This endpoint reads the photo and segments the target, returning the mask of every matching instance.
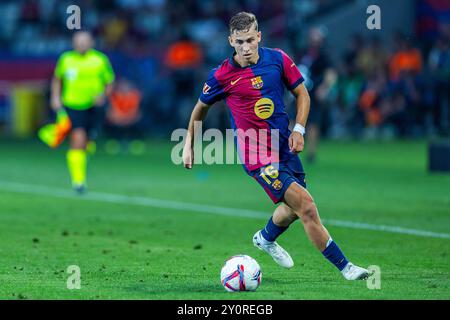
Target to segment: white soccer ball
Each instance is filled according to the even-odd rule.
[[[255,291],[259,286],[261,282],[262,273],[259,265],[255,259],[247,255],[236,255],[226,260],[224,265],[221,270],[221,282],[225,289],[230,292],[243,291]]]

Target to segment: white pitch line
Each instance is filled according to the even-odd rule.
[[[83,195],[77,195],[71,190],[62,189],[39,185],[32,185],[10,182],[0,181],[0,189],[11,192],[48,196],[60,198],[113,203],[128,205],[133,205],[196,212],[219,215],[261,219],[269,218],[270,212],[266,212],[242,209],[190,203],[170,200],[165,200],[136,196],[129,196],[117,194],[94,192],[90,191]],[[450,239],[450,234],[446,233],[440,233],[424,230],[412,229],[396,226],[375,225],[364,223],[331,219],[322,220],[326,225],[364,230],[380,231],[425,237]]]

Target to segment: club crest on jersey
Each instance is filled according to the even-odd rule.
[[[263,79],[262,81],[261,76],[257,76],[257,77],[251,79],[252,87],[255,89],[261,89],[263,86]]]
[[[205,82],[203,89],[203,94],[209,94],[209,90],[212,88],[206,83]]]

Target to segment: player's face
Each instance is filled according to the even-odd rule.
[[[83,54],[91,48],[93,44],[93,40],[91,35],[87,32],[79,32],[74,35],[73,40],[73,46],[75,50],[82,54]]]
[[[256,63],[258,59],[258,47],[261,40],[261,32],[256,30],[255,28],[251,28],[247,31],[234,31],[229,37],[229,41],[231,46],[235,49],[237,57],[236,58],[239,63],[246,65]]]

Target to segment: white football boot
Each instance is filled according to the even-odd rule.
[[[261,236],[261,231],[257,231],[253,237],[253,242],[256,247],[268,253],[273,259],[276,263],[282,267],[290,269],[294,266],[294,262],[286,250],[285,250],[275,242],[276,241],[272,242],[268,241]]]
[[[369,276],[369,271],[365,269],[355,265],[350,262],[344,267],[344,268],[341,272],[345,279],[350,280],[366,280]]]

